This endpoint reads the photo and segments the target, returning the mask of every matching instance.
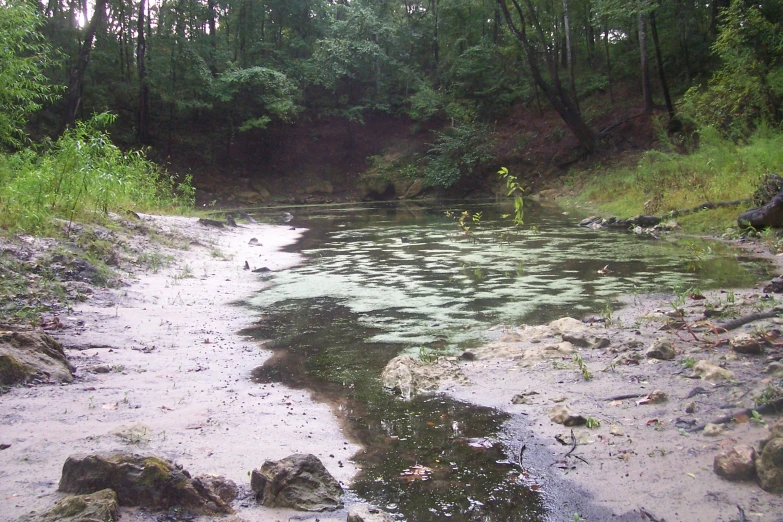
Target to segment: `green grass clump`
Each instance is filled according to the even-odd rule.
[[[596,205],[600,211],[621,217],[628,217],[638,214],[663,214],[668,211],[692,208],[706,202],[716,202],[750,198],[764,175],[780,171],[783,160],[783,133],[761,128],[745,143],[738,145],[721,137],[717,131],[709,127],[701,130],[699,136],[699,148],[690,155],[655,150],[646,152],[635,167],[623,167],[611,169],[594,169],[585,174],[581,193],[576,200]],[[686,230],[695,232],[720,231],[736,223],[737,214],[748,207],[736,207],[704,212],[678,219]]]
[[[124,152],[111,143],[109,136],[102,129],[113,120],[113,116],[105,114],[95,116],[89,121],[79,123],[47,148],[39,152],[29,149],[13,154],[0,154],[0,228],[17,232],[44,233],[51,227],[52,218],[83,221],[98,221],[110,211],[132,210],[146,212],[180,212],[192,207],[194,192],[189,179],[179,182],[144,157],[143,153],[138,151]]]

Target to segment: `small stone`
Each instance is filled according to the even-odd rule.
[[[695,413],[697,408],[695,402],[691,402],[686,405],[685,412],[690,414]]]
[[[256,246],[259,244],[259,240],[256,238],[254,237],[249,240],[248,245],[252,246]]]
[[[361,503],[352,505],[348,510],[347,522],[394,522],[395,518],[391,515],[370,504]]]
[[[723,424],[719,424],[707,423],[703,431],[704,436],[710,437],[714,437],[718,436],[723,432],[724,428]]]
[[[758,355],[764,353],[764,341],[759,336],[743,333],[738,335],[729,341],[732,350],[738,353]]]
[[[614,424],[610,429],[610,434],[614,436],[623,436],[624,434],[623,430]]]
[[[41,522],[112,522],[118,519],[118,505],[116,493],[110,489],[104,489],[94,493],[85,495],[68,495],[61,500],[50,510],[38,517],[23,517],[20,522],[32,521]]]
[[[583,425],[586,423],[586,419],[582,416],[573,414],[568,406],[564,405],[557,405],[550,413],[550,418],[554,423],[561,424],[568,427]]]
[[[712,364],[705,360],[699,360],[693,368],[694,374],[704,380],[711,381],[729,380],[733,378],[734,376],[733,372]]]
[[[755,450],[751,447],[747,445],[742,444],[730,448],[726,448],[722,450],[715,456],[713,468],[715,473],[731,481],[749,480],[753,478],[756,470],[755,466],[756,456]]]
[[[655,390],[650,392],[647,396],[640,400],[636,402],[637,405],[648,404],[657,404],[662,403],[668,401],[668,395],[664,391],[660,390]]]
[[[655,339],[649,349],[647,350],[646,355],[649,358],[664,360],[672,360],[676,355],[676,351],[670,339],[660,337]]]

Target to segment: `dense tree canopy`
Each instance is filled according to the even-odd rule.
[[[23,0],[2,0],[2,48],[17,47],[16,69],[4,66],[0,74],[17,79],[2,82],[1,140],[12,141],[27,114],[49,99],[54,85],[67,87],[66,95],[37,124],[55,133],[96,112],[113,111],[138,142],[171,148],[175,130],[208,121],[212,133],[224,138],[228,155],[235,135],[278,121],[295,121],[329,115],[360,122],[367,114],[382,112],[422,120],[441,119],[454,128],[492,122],[518,103],[550,102],[587,150],[594,150],[599,136],[579,107],[583,100],[598,91],[614,95],[619,83],[644,93],[643,109],[665,104],[674,116],[672,98],[693,87],[687,105],[720,127],[742,110],[746,128],[761,118],[776,123],[781,121],[781,0],[760,3],[665,0],[196,0],[50,0],[36,5]],[[709,96],[699,94],[702,83],[712,92]],[[53,65],[46,61],[55,55],[63,58]],[[41,78],[47,67],[48,82]]]

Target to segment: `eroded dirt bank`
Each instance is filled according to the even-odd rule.
[[[62,342],[77,375],[74,384],[16,387],[0,397],[2,443],[10,446],[2,451],[0,520],[16,520],[19,516],[48,509],[60,498],[56,491],[63,463],[70,454],[117,450],[148,453],[170,458],[195,474],[216,473],[232,479],[248,492],[250,471],[269,459],[278,459],[294,453],[312,453],[319,457],[336,478],[346,484],[356,471],[349,458],[359,449],[345,438],[328,404],[314,402],[307,392],[251,383],[250,372],[272,354],[256,342],[235,333],[252,322],[253,314],[236,303],[264,287],[263,274],[251,271],[265,266],[274,272],[299,263],[299,256],[279,251],[297,239],[302,231],[285,226],[251,225],[219,230],[199,225],[195,218],[141,216],[145,225],[154,231],[190,245],[187,249],[161,247],[160,255],[172,257],[173,263],[159,270],[126,275],[132,284],[113,290],[96,290],[92,299],[46,320],[59,328],[50,332]],[[344,511],[327,517],[258,507],[250,498],[236,502],[239,517],[248,522],[300,517],[327,520],[345,520]],[[125,510],[121,520],[158,520],[148,513]]]

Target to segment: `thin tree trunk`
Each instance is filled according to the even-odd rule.
[[[611,70],[611,64],[609,48],[609,36],[608,23],[604,20],[605,46],[606,67],[607,75],[608,85],[610,96],[610,101],[614,104],[613,87],[612,77]]]
[[[137,68],[139,83],[139,103],[137,115],[137,137],[141,143],[147,143],[149,139],[149,87],[146,68],[145,8],[146,0],[140,0],[139,9],[137,30],[138,34],[137,43]]]
[[[638,17],[638,22],[639,40],[641,63],[640,62],[644,111],[647,112],[652,111],[654,106],[652,98],[651,87],[649,77],[649,69],[646,45],[646,16],[644,12],[640,10]]]
[[[63,122],[63,130],[74,126],[78,111],[80,107],[83,88],[83,82],[90,57],[96,32],[101,21],[105,10],[106,0],[96,0],[95,9],[85,32],[84,38],[79,50],[77,61],[70,73],[68,86],[65,97],[66,107]]]
[[[210,71],[213,77],[217,75],[216,60],[216,43],[217,45],[215,4],[216,0],[208,0],[207,4],[208,6],[208,24],[209,32],[210,56],[209,65]]]
[[[564,12],[564,24],[566,43],[566,48],[567,66],[569,78],[569,83],[570,93],[576,107],[577,111],[580,111],[575,84],[573,55],[573,50],[571,38],[570,23],[570,19],[568,9],[568,0],[562,0]]]
[[[656,60],[660,79],[665,101],[670,118],[673,118],[675,113],[672,101],[670,95],[663,65],[662,55],[660,47],[654,11],[649,14],[650,20],[650,27],[652,34],[655,50]]]
[[[538,65],[538,53],[528,40],[526,32],[526,20],[523,12],[517,0],[511,0],[520,19],[519,27],[514,23],[507,6],[505,0],[496,0],[500,6],[510,30],[522,44],[534,80],[554,108],[578,140],[583,149],[590,153],[594,152],[596,147],[596,135],[584,121],[567,95],[560,85],[556,72],[557,63],[552,60],[551,52],[547,53],[547,62],[550,68],[551,85],[544,80]],[[546,45],[547,40],[543,37],[543,33],[533,10],[529,9],[532,24],[538,33],[542,44]],[[526,0],[526,4],[531,7],[530,0]]]

